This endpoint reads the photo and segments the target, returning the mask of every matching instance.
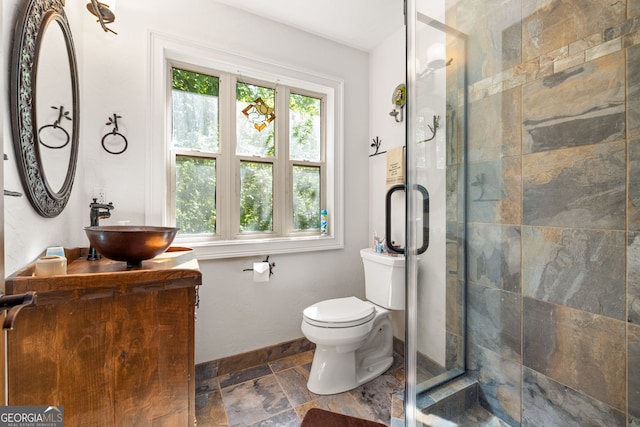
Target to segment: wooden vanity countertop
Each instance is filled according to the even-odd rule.
[[[80,248],[64,249],[67,260],[67,274],[44,277],[34,276],[35,262],[6,278],[6,294],[10,295],[33,291],[37,292],[37,305],[52,304],[74,300],[109,298],[114,296],[198,286],[202,284],[202,276],[193,250],[181,247],[170,247],[167,251],[150,260],[143,261],[141,268],[127,269],[125,262],[115,261],[104,258],[97,261],[87,261],[88,248]]]

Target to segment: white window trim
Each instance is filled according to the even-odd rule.
[[[146,141],[147,178],[145,184],[145,223],[151,225],[169,225],[167,212],[169,201],[167,196],[171,177],[169,173],[171,160],[170,149],[170,69],[172,63],[189,63],[234,74],[238,73],[267,81],[278,81],[284,85],[306,88],[313,91],[327,94],[327,116],[334,120],[327,120],[326,137],[326,208],[329,213],[329,234],[324,236],[280,237],[271,238],[197,242],[179,237],[173,242],[174,246],[185,246],[193,248],[198,259],[213,259],[339,249],[344,248],[344,144],[343,140],[344,82],[339,79],[272,62],[263,58],[253,57],[150,31],[149,36],[149,124]]]

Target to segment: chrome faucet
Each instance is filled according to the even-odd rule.
[[[93,198],[93,202],[89,204],[90,208],[90,226],[99,226],[99,220],[109,218],[111,215],[110,211],[115,209],[111,201],[107,204],[98,203],[97,198]],[[89,251],[87,258],[90,261],[99,260],[101,257],[94,248],[90,246]]]

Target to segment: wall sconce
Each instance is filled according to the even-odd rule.
[[[86,6],[89,12],[96,16],[98,19],[98,21],[105,32],[110,32],[117,35],[117,33],[106,26],[106,25],[115,22],[115,16],[114,12],[115,8],[115,0],[104,0],[101,2],[97,0],[91,0]]]

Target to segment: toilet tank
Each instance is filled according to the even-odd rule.
[[[386,253],[379,253],[375,252],[370,248],[365,248],[360,251],[363,262],[365,277],[366,300],[388,309],[401,310],[405,309],[405,259],[403,255],[399,255],[393,256]]]

